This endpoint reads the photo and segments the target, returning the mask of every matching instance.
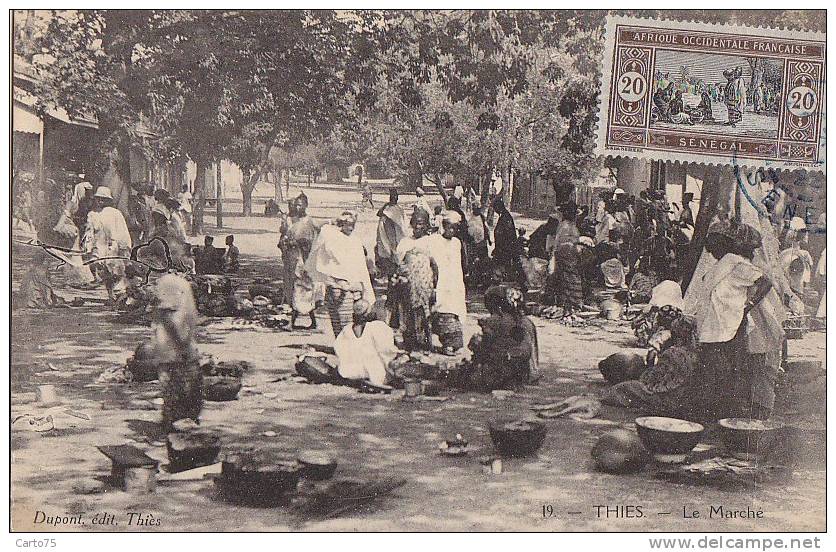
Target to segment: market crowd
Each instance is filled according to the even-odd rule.
[[[669,201],[662,190],[644,190],[636,197],[618,189],[604,191],[588,207],[569,202],[559,205],[531,235],[519,229],[501,194],[493,194],[485,210],[475,194],[459,186],[434,206],[420,187],[412,204],[402,205],[398,190],[390,189],[388,201],[378,209],[375,247],[370,251],[355,233],[357,215],[348,209],[331,221],[316,220],[308,214],[309,200],[304,193],[290,200],[279,227],[284,302],[292,309],[291,328],[317,328],[317,313],[328,313],[339,377],[384,386],[393,381],[395,360],[411,352],[431,353],[461,359],[468,388],[480,390],[510,389],[539,380],[538,336],[531,314],[569,324],[593,313],[615,319],[630,318],[638,343],[649,350],[642,368],[604,391],[602,402],[689,419],[713,419],[738,416],[768,418],[774,410],[776,380],[786,351],[784,322],[805,312],[804,300],[820,291],[816,316],[824,318],[825,249],[810,253],[808,224],[797,216],[786,221],[760,216],[752,224],[721,214],[715,217],[701,243],[695,243],[694,194],[684,193],[681,204]],[[115,208],[110,189],[83,181],[75,186],[53,231],[64,241],[69,284],[81,288],[104,285],[114,304],[130,296],[139,264],[167,263],[155,273],[218,274],[240,271],[239,252],[231,235],[223,248],[216,248],[210,235],[201,246],[190,244],[187,229],[192,200],[186,187],[176,198],[164,190],[142,185],[130,197],[128,218]],[[192,337],[196,308],[188,283],[171,274],[158,279],[156,342],[173,376],[168,380],[175,391],[189,387],[197,368]],[[480,330],[466,344],[463,324],[469,315],[467,299],[482,299],[489,316],[479,319]],[[25,284],[37,291],[45,278],[34,269]],[[825,223],[823,213],[814,226],[821,231]],[[696,270],[685,266],[697,257]]]

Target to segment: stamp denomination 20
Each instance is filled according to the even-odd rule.
[[[746,27],[653,20],[613,16],[607,20],[598,131],[596,146],[598,154],[711,163],[733,163],[754,166],[797,167],[824,170],[824,124],[826,45],[824,37],[815,33]]]

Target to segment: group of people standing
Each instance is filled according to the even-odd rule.
[[[310,327],[316,327],[315,309],[321,305],[328,315],[334,335],[340,375],[347,378],[365,378],[375,384],[383,384],[387,379],[386,365],[396,352],[394,330],[399,330],[402,337],[400,347],[407,351],[433,351],[433,336],[437,336],[440,354],[455,355],[465,347],[463,324],[467,315],[466,294],[466,275],[475,262],[488,262],[489,229],[478,207],[473,207],[471,217],[465,219],[459,195],[453,194],[443,209],[431,208],[421,189],[408,215],[401,204],[398,190],[391,189],[388,202],[379,208],[375,246],[371,254],[354,232],[358,218],[348,210],[329,223],[316,222],[307,213],[308,199],[302,194],[289,202],[289,213],[281,225],[280,247],[284,266],[285,297],[293,309],[293,326],[300,315],[310,316]],[[503,299],[492,302],[490,310],[507,325],[512,321],[520,328],[509,339],[521,342],[526,363],[534,357],[535,331],[521,319],[521,300],[506,302],[507,294],[493,291]],[[515,257],[504,253],[517,247],[518,237],[509,212],[499,201],[494,207],[500,216],[494,232],[496,243],[494,258],[501,264],[512,265]],[[483,346],[477,341],[470,344],[479,350],[483,359],[494,358],[489,352],[496,342],[486,339]],[[386,286],[385,299],[378,300],[373,285],[373,278]],[[509,384],[511,380],[521,383],[524,378],[505,375],[493,382],[497,385]]]

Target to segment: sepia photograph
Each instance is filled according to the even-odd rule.
[[[826,10],[509,9],[11,9],[9,47],[9,530],[15,547],[62,547],[61,533],[84,533],[91,543],[103,533],[640,533],[651,550],[704,548],[697,534],[750,534],[766,550],[759,533],[788,533],[785,548],[818,548],[805,534],[826,533]],[[661,533],[683,533],[681,542],[653,541]],[[219,550],[210,534],[193,545]]]

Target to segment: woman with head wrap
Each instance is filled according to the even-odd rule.
[[[166,274],[157,281],[152,343],[155,358],[159,364],[160,380],[164,387],[163,398],[163,426],[168,431],[173,423],[181,419],[189,418],[198,421],[202,406],[202,375],[200,369],[198,354],[194,345],[194,331],[197,324],[197,311],[191,286],[184,278],[173,274]]]
[[[313,283],[321,285],[325,290],[325,301],[335,337],[351,321],[354,301],[363,297],[369,304],[374,304],[375,298],[368,267],[366,251],[361,241],[353,233],[356,222],[356,215],[346,210],[338,217],[333,225],[329,224],[322,227],[312,245],[310,254],[305,262],[304,270],[310,277]]]
[[[747,94],[745,85],[742,76],[742,70],[740,67],[722,72],[727,79],[725,90],[725,102],[728,113],[728,119],[725,124],[729,126],[734,126],[742,120],[743,114],[747,104]]]
[[[338,372],[343,378],[357,380],[367,380],[375,385],[386,385],[389,363],[397,356],[398,350],[394,343],[394,335],[392,329],[384,322],[376,319],[371,306],[367,301],[360,299],[353,303],[352,312],[352,322],[344,327],[337,336],[334,347],[339,363]]]
[[[522,314],[522,291],[510,286],[500,285],[489,287],[485,294],[485,304],[490,316],[478,322],[482,330],[481,336],[474,336],[469,345],[473,353],[473,371],[469,378],[472,385],[480,390],[510,389],[537,379],[539,367],[539,355],[536,329],[531,321]]]
[[[601,399],[603,404],[634,408],[651,415],[670,416],[687,419],[704,419],[704,409],[701,405],[704,399],[701,395],[702,383],[699,379],[699,358],[695,341],[693,321],[679,314],[670,323],[669,338],[656,349],[652,349],[653,360],[637,379],[621,382],[605,390]]]
[[[461,221],[459,214],[453,211],[447,211],[443,213],[442,232],[424,237],[417,241],[416,247],[427,253],[437,266],[438,276],[435,291],[436,302],[433,307],[433,332],[439,336],[444,354],[451,355],[463,347],[462,322],[466,315],[465,288],[462,267],[462,244],[455,236],[457,226]]]
[[[438,277],[438,267],[427,252],[416,246],[420,240],[429,234],[430,225],[429,214],[421,209],[416,209],[410,219],[414,237],[402,239],[397,248],[398,271],[390,280],[389,291],[387,295],[387,306],[390,311],[390,325],[394,328],[401,327],[402,331],[404,348],[408,350],[431,350],[431,340],[430,319],[434,297],[434,291]]]
[[[295,326],[297,315],[310,315],[310,328],[316,328],[316,320],[314,314],[313,281],[304,273],[304,264],[310,254],[312,246],[319,232],[319,228],[313,220],[306,212],[308,201],[303,193],[290,201],[289,213],[281,225],[281,235],[279,246],[282,252],[282,259],[284,270],[284,284],[285,302],[289,302],[293,309],[291,320],[291,327]]]
[[[767,361],[767,357],[782,349],[784,334],[775,309],[777,298],[768,296],[776,293],[773,284],[762,269],[753,264],[756,250],[762,246],[761,234],[751,226],[722,218],[710,225],[706,241],[706,251],[718,261],[701,278],[706,300],[699,306],[696,317],[697,339],[700,346],[702,377],[710,390],[709,400],[713,403],[713,414],[718,417],[746,417],[769,418],[774,405],[774,388],[779,364]]]

